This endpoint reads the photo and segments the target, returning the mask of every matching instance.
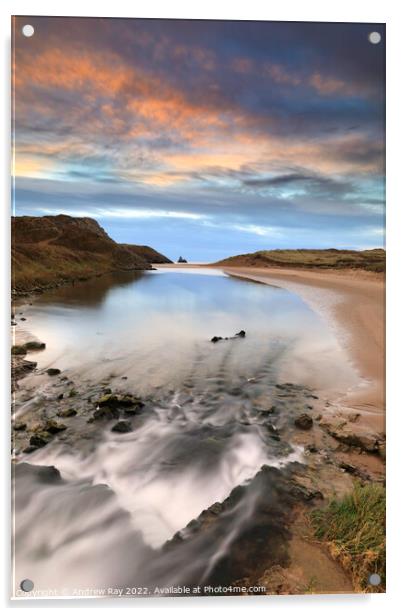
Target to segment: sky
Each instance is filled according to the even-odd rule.
[[[191,261],[211,261],[236,254],[276,248],[372,248],[384,245],[384,178],[385,28],[382,24],[204,21],[131,19],[15,17],[13,30],[14,214],[42,216],[61,213],[95,218],[117,242],[149,245],[175,260],[181,255]],[[23,37],[22,27],[29,22],[35,29],[33,37]],[[372,30],[381,33],[382,41],[375,45],[368,41]]]

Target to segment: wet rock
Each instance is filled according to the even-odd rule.
[[[65,418],[72,417],[77,415],[77,411],[75,409],[71,408],[67,409],[65,409],[58,412],[57,415],[60,417]]]
[[[41,432],[36,434],[35,434],[30,437],[29,445],[36,448],[41,448],[47,445],[50,440],[51,435],[49,433],[45,432]]]
[[[11,349],[11,354],[14,355],[26,355],[26,350],[25,345],[13,345]]]
[[[311,416],[306,413],[302,413],[302,414],[295,418],[294,423],[296,427],[300,429],[307,430],[311,429],[313,425],[313,420]]]
[[[241,330],[233,336],[231,337],[214,336],[210,341],[213,343],[216,343],[223,340],[230,340],[234,339],[243,338],[246,336],[246,332],[243,330]]]
[[[13,426],[14,430],[18,431],[22,431],[26,430],[27,424],[23,422],[15,422]]]
[[[12,390],[13,391],[17,388],[17,384],[18,380],[23,378],[26,376],[37,367],[37,363],[23,359],[22,356],[12,356],[11,361]]]
[[[49,419],[44,425],[44,429],[45,431],[50,433],[51,434],[56,434],[67,429],[67,426],[64,424],[56,421],[52,419]]]
[[[118,422],[110,429],[114,432],[123,433],[127,433],[132,431],[132,427],[130,423],[130,422],[122,420]]]
[[[109,407],[104,406],[95,410],[93,417],[94,420],[105,420],[118,419],[119,417],[119,412],[117,408]]]
[[[144,404],[141,399],[137,397],[130,394],[115,394],[109,393],[104,395],[98,400],[97,404],[100,408],[105,407],[120,407],[138,409],[142,408]]]
[[[216,343],[223,339],[222,337],[218,336],[214,336],[211,340],[212,343]]]
[[[46,373],[50,376],[55,376],[60,374],[61,372],[61,370],[56,368],[50,368],[46,370]]]
[[[373,453],[379,453],[380,447],[384,445],[384,439],[378,434],[366,430],[358,426],[353,426],[353,428],[345,422],[337,422],[325,421],[320,423],[320,427],[326,431],[331,436],[343,444],[349,447],[355,447],[360,449],[364,452]]]
[[[36,341],[30,341],[24,344],[27,351],[29,351],[42,350],[46,348],[46,344],[42,342]]]

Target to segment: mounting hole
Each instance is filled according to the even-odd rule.
[[[25,579],[21,581],[20,586],[21,590],[25,591],[23,592],[28,592],[32,591],[34,587],[34,583],[29,579]]]
[[[368,581],[369,584],[374,586],[378,586],[381,582],[381,578],[379,574],[375,573],[374,573],[369,576]]]
[[[32,37],[34,33],[34,28],[32,25],[28,24],[27,24],[23,26],[22,31],[23,35],[26,37]]]
[[[374,31],[370,33],[368,37],[370,43],[374,44],[375,45],[381,42],[381,34],[378,32]]]

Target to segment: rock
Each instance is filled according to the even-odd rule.
[[[62,394],[61,392],[57,397],[58,400],[62,400],[64,396],[63,392]]]
[[[345,422],[341,422],[335,423],[330,421],[326,422],[320,422],[320,426],[331,436],[341,443],[350,447],[356,447],[361,449],[362,451],[372,453],[379,453],[380,447],[384,445],[384,441],[380,435],[366,430],[358,426],[353,426],[353,428]]]
[[[26,343],[25,343],[24,347],[25,345],[26,350],[32,351],[33,350],[42,350],[46,348],[46,344],[42,342],[36,341],[30,341]]]
[[[107,407],[102,407],[100,408],[95,410],[93,417],[94,420],[104,420],[118,419],[119,417],[119,412],[117,408]]]
[[[18,431],[22,431],[26,430],[27,424],[23,422],[15,422],[13,426],[14,430]]]
[[[215,336],[209,340],[213,343],[216,343],[222,340],[229,340],[239,338],[243,338],[246,336],[246,332],[243,330],[241,330],[233,336],[231,337],[226,337],[224,338],[220,336]]]
[[[57,415],[60,417],[66,418],[75,416],[77,415],[77,411],[75,409],[71,408],[67,409],[65,409],[58,412]]]
[[[97,405],[100,407],[108,406],[106,407],[122,407],[126,408],[131,407],[137,409],[142,408],[144,404],[141,399],[130,394],[115,394],[109,393],[104,395],[98,400]]]
[[[271,408],[265,409],[257,409],[258,413],[261,415],[265,416],[269,416],[275,413],[276,409],[276,407],[274,406],[269,407]]]
[[[307,451],[310,453],[318,453],[318,449],[315,444],[310,444],[306,446],[305,449]]]
[[[26,318],[25,317],[21,317],[20,320],[22,321],[26,321]]]
[[[211,342],[214,343],[215,343],[223,339],[222,337],[218,336],[213,336],[215,337],[211,338]]]
[[[39,434],[35,434],[30,437],[29,445],[35,448],[41,448],[47,445],[50,439],[50,435],[46,433],[37,433]]]
[[[28,454],[33,452],[37,450],[38,448],[38,447],[31,445],[30,445],[23,449],[23,453],[24,453]]]
[[[352,423],[354,423],[360,418],[361,414],[359,413],[350,413],[352,414],[348,415],[348,421]]]
[[[52,419],[49,419],[44,425],[44,430],[50,433],[51,434],[55,434],[59,432],[63,431],[67,429],[66,425],[56,421]]]
[[[313,420],[311,416],[306,413],[303,413],[297,417],[294,421],[295,426],[299,428],[299,429],[308,430],[312,428],[313,424]]]
[[[25,345],[13,345],[11,349],[11,354],[14,355],[24,355],[26,354],[26,350]]]
[[[50,368],[46,370],[46,371],[49,376],[55,376],[61,373],[61,370],[56,368]]]
[[[180,256],[177,262],[178,263],[187,263],[187,260],[185,259],[181,256]]]
[[[132,431],[132,428],[130,422],[122,420],[118,422],[110,429],[114,432],[123,433],[127,433]]]

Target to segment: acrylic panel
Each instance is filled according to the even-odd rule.
[[[98,597],[116,598],[385,592],[384,214],[385,24],[94,18],[17,16],[12,19],[12,139],[13,143],[12,238],[12,596],[17,598]]]

